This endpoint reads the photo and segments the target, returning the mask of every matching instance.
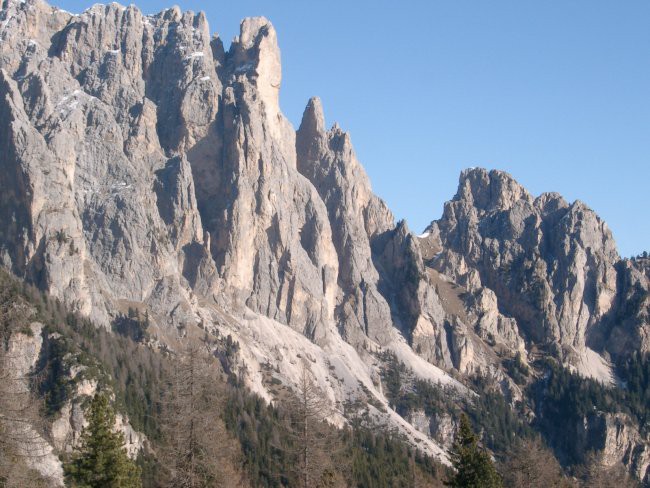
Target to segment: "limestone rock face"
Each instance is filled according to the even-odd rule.
[[[471,295],[468,300],[468,313],[470,323],[475,323],[475,329],[480,338],[484,341],[513,351],[525,352],[525,345],[524,341],[520,335],[517,323],[514,318],[505,316],[499,312],[498,301],[495,293],[490,288],[479,288],[476,292]]]
[[[621,261],[608,227],[580,201],[570,204],[554,193],[533,197],[506,173],[473,169],[462,173],[457,194],[423,236],[416,237],[372,191],[368,177],[356,157],[350,136],[336,125],[327,130],[320,100],[310,99],[297,132],[280,111],[281,56],[274,27],[263,17],[245,19],[228,52],[210,32],[204,15],[173,8],[146,16],[136,6],[96,5],[76,16],[35,0],[0,0],[0,263],[106,328],[131,307],[148,314],[155,345],[172,348],[181,338],[208,333],[230,334],[241,342],[239,358],[249,386],[269,400],[261,367],[271,361],[288,383],[297,381],[297,360],[309,349],[314,374],[333,404],[371,395],[386,408],[386,419],[438,456],[443,453],[428,434],[447,444],[452,427],[451,418],[435,418],[428,430],[421,415],[411,418],[417,429],[396,415],[373,380],[378,374],[375,352],[390,350],[420,377],[465,391],[457,382],[434,365],[466,375],[488,374],[520,401],[521,393],[504,372],[502,361],[533,346],[550,351],[567,365],[587,363],[606,347],[615,358],[632,350],[650,351],[650,268],[644,260]],[[83,422],[77,405],[66,405],[52,431],[58,449],[65,450]],[[83,382],[81,394],[91,394],[93,385]],[[141,441],[125,427],[126,436]]]
[[[83,404],[97,392],[97,380],[82,377],[86,368],[75,365],[71,367],[63,366],[65,377],[59,379],[63,382],[71,381],[74,385],[61,409],[55,413],[51,422],[49,418],[44,422],[33,425],[24,422],[16,423],[16,438],[25,439],[24,458],[30,467],[36,470],[53,486],[63,486],[63,469],[58,453],[71,452],[74,447],[78,447],[82,430],[87,424]],[[52,359],[46,355],[51,351],[52,342],[60,340],[59,334],[47,334],[42,324],[34,322],[29,325],[29,334],[18,332],[11,334],[6,345],[6,358],[3,364],[15,378],[12,382],[13,395],[26,395],[30,388],[29,383],[39,363],[46,363]],[[124,434],[128,455],[135,459],[148,444],[146,436],[136,430],[131,426],[127,417],[118,412],[116,416],[115,428]],[[34,310],[25,309],[25,315],[29,317],[34,315]],[[65,358],[72,362],[71,354]],[[13,428],[12,423],[7,423],[8,428]],[[49,434],[43,436],[43,429]]]
[[[169,148],[187,143],[198,130],[196,119],[180,125],[189,128],[187,135],[168,134],[160,128],[179,124],[160,124],[160,118],[182,117],[181,101],[176,108],[167,106],[188,95],[208,72],[216,79],[204,18],[187,15],[181,18],[172,11],[146,18],[134,7],[97,5],[76,17],[37,1],[23,2],[6,2],[2,11],[5,41],[0,47],[0,102],[3,119],[13,121],[2,125],[2,141],[7,150],[1,157],[3,188],[11,188],[15,195],[6,194],[0,211],[7,222],[16,222],[3,232],[0,242],[3,263],[85,314],[106,325],[124,302],[154,302],[166,281],[179,302],[188,302],[185,275],[188,262],[197,261],[195,249],[205,245],[189,165],[183,156],[168,156]],[[164,58],[165,73],[178,75],[177,84],[162,79],[165,90],[172,86],[178,94],[160,93],[160,77],[150,77]],[[158,311],[163,314],[176,308],[178,301]],[[196,60],[205,57],[207,66]],[[206,50],[208,56],[194,56]]]
[[[625,356],[637,350],[642,354],[650,352],[650,260],[646,258],[637,258],[633,260],[625,259],[618,263],[619,291],[615,310],[610,321],[610,328],[606,345],[608,351],[617,357]]]
[[[603,466],[614,466],[620,463],[624,464],[637,479],[644,481],[650,481],[650,461],[649,440],[640,434],[636,425],[626,414],[612,414],[601,412],[596,412],[587,416],[577,429],[578,442],[583,444],[584,450],[595,450],[601,454]]]
[[[30,388],[30,376],[39,359],[43,342],[42,333],[43,325],[35,322],[29,325],[30,334],[14,333],[8,339],[7,343],[0,346],[6,349],[6,357],[3,353],[2,367],[3,371],[3,381],[7,382],[3,390],[3,394],[14,395],[21,403],[28,393]],[[14,420],[10,417],[3,420],[3,428],[8,436],[22,441],[17,446],[17,452],[24,455],[25,462],[29,468],[36,470],[52,486],[63,486],[63,471],[61,463],[56,454],[37,425],[33,425],[25,419]],[[20,416],[21,412],[19,408],[13,416]],[[7,371],[12,372],[8,376]]]
[[[349,135],[336,126],[327,132],[319,100],[311,99],[297,134],[279,109],[279,93],[282,76],[277,34],[268,19],[244,19],[238,36],[226,53],[218,37],[211,39],[205,16],[172,8],[155,15],[144,15],[134,6],[96,5],[76,16],[37,0],[5,0],[1,10],[0,85],[1,142],[6,149],[0,157],[0,184],[9,190],[0,196],[0,214],[7,225],[0,234],[0,258],[3,264],[104,326],[132,305],[147,310],[158,331],[182,329],[206,318],[205,304],[223,307],[242,317],[248,310],[288,325],[318,343],[337,333],[358,349],[369,343],[382,347],[395,341],[401,332],[410,340],[417,336],[424,356],[450,366],[443,330],[444,313],[424,271],[417,241],[403,223],[397,226],[387,206],[372,193],[367,176],[356,159]]]
[[[381,273],[384,292],[391,302],[397,304],[400,312],[396,323],[411,340],[412,345],[417,352],[432,363],[448,368],[453,366],[449,352],[445,329],[449,316],[443,308],[433,282],[425,267],[418,239],[408,228],[405,222],[401,221],[394,229],[383,234],[374,241],[373,247],[377,256],[375,260]]]
[[[611,233],[604,222],[580,201],[569,204],[556,194],[544,194],[535,199],[506,173],[473,168],[462,173],[457,195],[445,205],[443,217],[430,225],[430,239],[436,241],[442,252],[432,263],[435,268],[451,277],[473,293],[480,294],[483,287],[495,294],[488,293],[478,300],[480,308],[490,307],[492,313],[503,312],[508,318],[497,319],[488,313],[478,327],[501,337],[507,343],[518,348],[521,344],[517,332],[529,340],[541,344],[555,344],[561,348],[581,350],[585,348],[592,329],[607,316],[614,305],[617,288],[616,263],[619,259]]]
[[[407,336],[422,355],[433,362],[445,364],[446,348],[443,325],[445,315],[427,278],[417,240],[403,221],[394,225],[394,218],[384,203],[372,193],[368,177],[356,158],[349,135],[336,125],[327,131],[320,99],[312,98],[305,110],[296,140],[298,170],[314,185],[326,206],[339,265],[336,317],[340,330],[350,342],[357,344],[366,336],[380,344],[386,343],[391,337],[388,330],[381,324],[393,323]]]
[[[236,39],[227,55],[226,86],[223,97],[222,124],[223,150],[221,160],[215,163],[213,171],[219,171],[219,186],[210,203],[215,208],[205,226],[211,237],[211,252],[223,279],[245,305],[255,311],[289,325],[315,339],[323,339],[333,318],[337,289],[338,262],[325,206],[314,187],[296,170],[295,132],[278,108],[280,76],[279,53],[274,28],[264,18],[246,19],[242,24],[240,37]]]
[[[391,323],[391,312],[389,304],[379,290],[380,277],[373,261],[371,242],[381,234],[390,230],[394,225],[392,215],[381,200],[372,194],[367,176],[356,159],[349,135],[336,126],[329,131],[325,130],[325,122],[320,99],[314,98],[309,101],[296,137],[297,167],[301,174],[313,184],[326,207],[328,220],[332,229],[332,237],[338,259],[338,287],[336,317],[342,332],[353,343],[359,343],[365,334],[380,342],[386,339],[386,330],[381,324]]]

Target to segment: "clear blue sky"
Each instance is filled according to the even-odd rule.
[[[650,248],[650,1],[646,0],[472,0],[369,1],[241,0],[203,2],[178,1],[180,8],[206,11],[213,32],[218,32],[227,46],[238,32],[239,20],[245,16],[264,15],[275,24],[282,52],[284,76],[281,101],[284,112],[296,127],[309,97],[316,95],[322,98],[328,125],[336,121],[351,134],[359,158],[369,174],[375,191],[387,201],[397,218],[405,218],[416,232],[441,215],[443,202],[455,194],[459,172],[470,165],[507,170],[534,194],[557,190],[569,200],[582,199],[607,221],[625,257]],[[90,6],[90,1],[58,0],[59,7],[78,12]],[[148,0],[137,4],[148,14],[172,4]]]

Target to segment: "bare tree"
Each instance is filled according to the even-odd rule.
[[[630,476],[624,466],[620,462],[612,466],[608,466],[603,463],[602,455],[595,453],[591,453],[587,458],[585,464],[578,469],[576,474],[580,480],[580,486],[587,488],[603,488],[618,487],[616,488],[638,487],[639,483]]]
[[[299,486],[306,488],[341,486],[342,481],[339,470],[333,466],[333,457],[340,449],[338,439],[333,430],[333,426],[327,424],[333,413],[332,407],[322,392],[311,379],[308,367],[303,363],[299,380],[293,397],[288,403],[291,419],[291,427],[293,450],[297,460],[296,470],[299,480]]]
[[[505,486],[539,488],[545,488],[566,486],[566,482],[560,465],[551,452],[545,447],[540,439],[519,441],[509,454],[502,468],[502,475]]]
[[[230,487],[242,486],[242,475],[234,465],[239,452],[233,446],[237,443],[227,432],[220,416],[224,395],[220,392],[217,364],[203,345],[190,344],[175,359],[174,372],[162,405],[162,429],[164,446],[161,452],[161,458],[168,471],[168,485],[180,488],[197,488],[221,486]]]

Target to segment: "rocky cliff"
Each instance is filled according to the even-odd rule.
[[[439,251],[431,256],[428,265],[451,278],[476,296],[468,301],[470,312],[477,307],[500,312],[499,325],[478,325],[478,329],[500,339],[511,347],[521,343],[546,349],[567,364],[572,364],[587,375],[598,376],[597,370],[592,349],[609,352],[616,356],[626,355],[636,350],[647,352],[648,271],[646,259],[630,260],[619,258],[611,232],[605,223],[583,202],[568,203],[558,194],[546,193],[534,198],[506,172],[471,169],[462,173],[456,197],[445,204],[442,218],[432,223],[427,230],[424,245]]]
[[[440,320],[442,312],[426,282],[415,239],[404,225],[397,226],[387,207],[372,193],[367,176],[357,161],[348,135],[337,127],[327,132],[320,102],[311,100],[297,133],[280,111],[281,64],[275,29],[265,18],[246,19],[227,53],[218,38],[211,38],[204,15],[172,9],[147,17],[134,6],[97,5],[76,16],[38,1],[10,1],[2,2],[0,58],[0,140],[6,149],[0,157],[0,183],[5,189],[0,204],[3,226],[0,236],[1,263],[81,313],[108,327],[131,307],[149,315],[155,343],[171,346],[181,337],[197,335],[199,328],[233,335],[244,345],[240,354],[250,386],[267,397],[261,366],[271,359],[279,364],[286,382],[297,380],[300,353],[312,351],[314,375],[334,403],[353,393],[382,397],[371,352],[384,348],[394,348],[425,377],[455,383],[443,371],[419,359],[407,343],[417,323]],[[343,385],[331,380],[331,362],[340,363]],[[388,418],[417,433],[401,419],[392,419]]]
[[[272,364],[282,382],[295,385],[306,356],[312,377],[343,416],[341,403],[352,396],[383,405],[374,413],[378,421],[397,426],[426,450],[444,458],[443,450],[432,438],[412,426],[389,408],[379,373],[378,353],[389,350],[421,378],[450,386],[469,396],[468,390],[448,374],[490,376],[514,404],[525,396],[503,365],[516,356],[526,362],[545,354],[582,373],[610,383],[616,378],[601,352],[623,357],[632,349],[648,352],[648,271],[645,261],[621,261],[608,226],[582,202],[568,203],[555,193],[533,197],[506,173],[476,169],[463,172],[456,197],[445,205],[444,215],[417,238],[372,191],[368,177],[355,156],[350,135],[335,124],[328,130],[320,100],[310,99],[297,132],[280,110],[281,58],[274,27],[264,18],[244,19],[238,36],[226,52],[219,37],[212,37],[204,15],[172,8],[155,15],[144,15],[136,6],[96,5],[80,14],[67,13],[38,0],[2,0],[0,22],[0,263],[106,328],[130,308],[148,314],[153,346],[173,348],[179,341],[207,333],[233,336],[241,345],[238,360],[248,386],[271,400],[264,365]]]

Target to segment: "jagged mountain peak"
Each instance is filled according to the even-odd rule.
[[[532,203],[532,198],[526,189],[522,186],[509,174],[503,171],[493,170],[489,171],[482,168],[471,168],[463,171],[460,176],[458,190],[454,200],[463,200],[481,210],[507,210],[517,203]]]
[[[309,137],[318,137],[326,132],[325,118],[322,103],[319,97],[311,97],[303,113],[299,130],[300,132],[307,133]]]

